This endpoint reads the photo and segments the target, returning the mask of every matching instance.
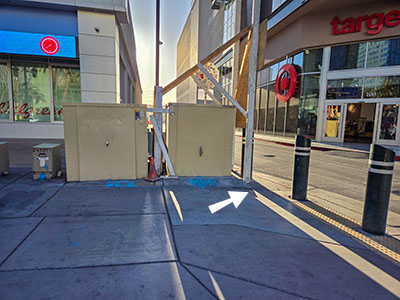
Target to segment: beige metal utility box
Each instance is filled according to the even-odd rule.
[[[6,142],[0,142],[0,175],[5,174],[3,175],[7,175],[9,171],[9,152],[8,143]]]
[[[32,147],[32,151],[33,155],[32,160],[32,167],[33,179],[40,179],[44,176],[47,180],[48,179],[56,177],[58,172],[61,172],[61,144],[52,144],[44,143]]]
[[[232,151],[234,130],[235,114],[235,109],[231,106],[215,106],[196,104],[168,104],[174,113],[168,114],[167,121],[167,142],[168,150],[174,170],[177,176],[227,176],[231,175],[232,163]]]
[[[65,145],[67,176],[67,181],[79,181],[133,179],[147,177],[147,132],[146,107],[142,105],[86,103],[63,104]]]

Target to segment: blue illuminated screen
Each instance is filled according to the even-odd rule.
[[[75,37],[73,36],[56,35],[20,32],[6,31],[0,31],[0,53],[14,54],[33,55],[56,57],[76,58],[76,46]]]

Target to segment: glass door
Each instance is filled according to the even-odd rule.
[[[378,119],[377,129],[375,134],[376,140],[375,138],[375,143],[379,144],[390,145],[400,145],[400,139],[399,135],[400,135],[398,128],[400,124],[399,119],[400,103],[386,103],[384,102],[379,104]]]
[[[324,134],[323,141],[339,142],[343,142],[343,120],[345,119],[346,109],[347,104],[338,104],[327,104],[325,107],[325,117],[324,130]]]

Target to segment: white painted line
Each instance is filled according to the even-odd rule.
[[[310,156],[310,153],[306,153],[300,152],[295,151],[295,155],[302,156]]]
[[[311,147],[303,147],[295,146],[295,150],[297,150],[310,151],[311,149]]]
[[[360,256],[347,248],[336,241],[305,222],[262,195],[256,191],[255,191],[258,200],[279,215],[298,228],[311,237],[355,268],[383,287],[397,297],[400,295],[400,281],[399,281]]]
[[[369,160],[369,164],[371,165],[382,166],[386,166],[388,167],[393,166],[394,168],[395,164],[394,162],[385,162],[379,161]]]
[[[387,170],[372,168],[368,168],[368,171],[374,173],[385,175],[390,175],[394,173],[394,170]]]

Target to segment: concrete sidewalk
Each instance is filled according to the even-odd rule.
[[[165,181],[163,186],[147,186],[141,181],[124,182],[119,188],[109,182],[75,183],[64,183],[63,179],[47,181],[32,181],[29,168],[12,168],[9,177],[0,178],[0,299],[253,299],[396,299],[400,294],[400,269],[398,263],[372,251],[348,236],[300,209],[285,199],[256,182],[250,186],[242,185],[238,190],[229,186],[240,182],[233,178],[226,180],[195,178]],[[215,214],[210,213],[207,206],[229,198],[228,192],[233,190],[249,192],[243,202],[237,209],[231,204]]]
[[[339,217],[334,220],[342,222],[339,227],[327,219],[312,213],[308,208],[321,211],[309,201],[301,205],[287,198],[287,185],[268,180],[263,176],[255,176],[255,181],[248,185],[234,177],[224,178],[190,178],[166,179],[154,185],[140,181],[65,183],[64,177],[48,181],[35,181],[31,180],[30,147],[42,141],[15,141],[10,146],[12,168],[8,176],[0,178],[0,299],[229,299],[398,299],[400,295],[400,254],[394,252],[399,244],[385,245],[382,238],[373,238],[360,231],[359,226]],[[228,191],[240,191],[249,193],[237,209],[231,204],[212,215],[208,206],[230,198]]]

